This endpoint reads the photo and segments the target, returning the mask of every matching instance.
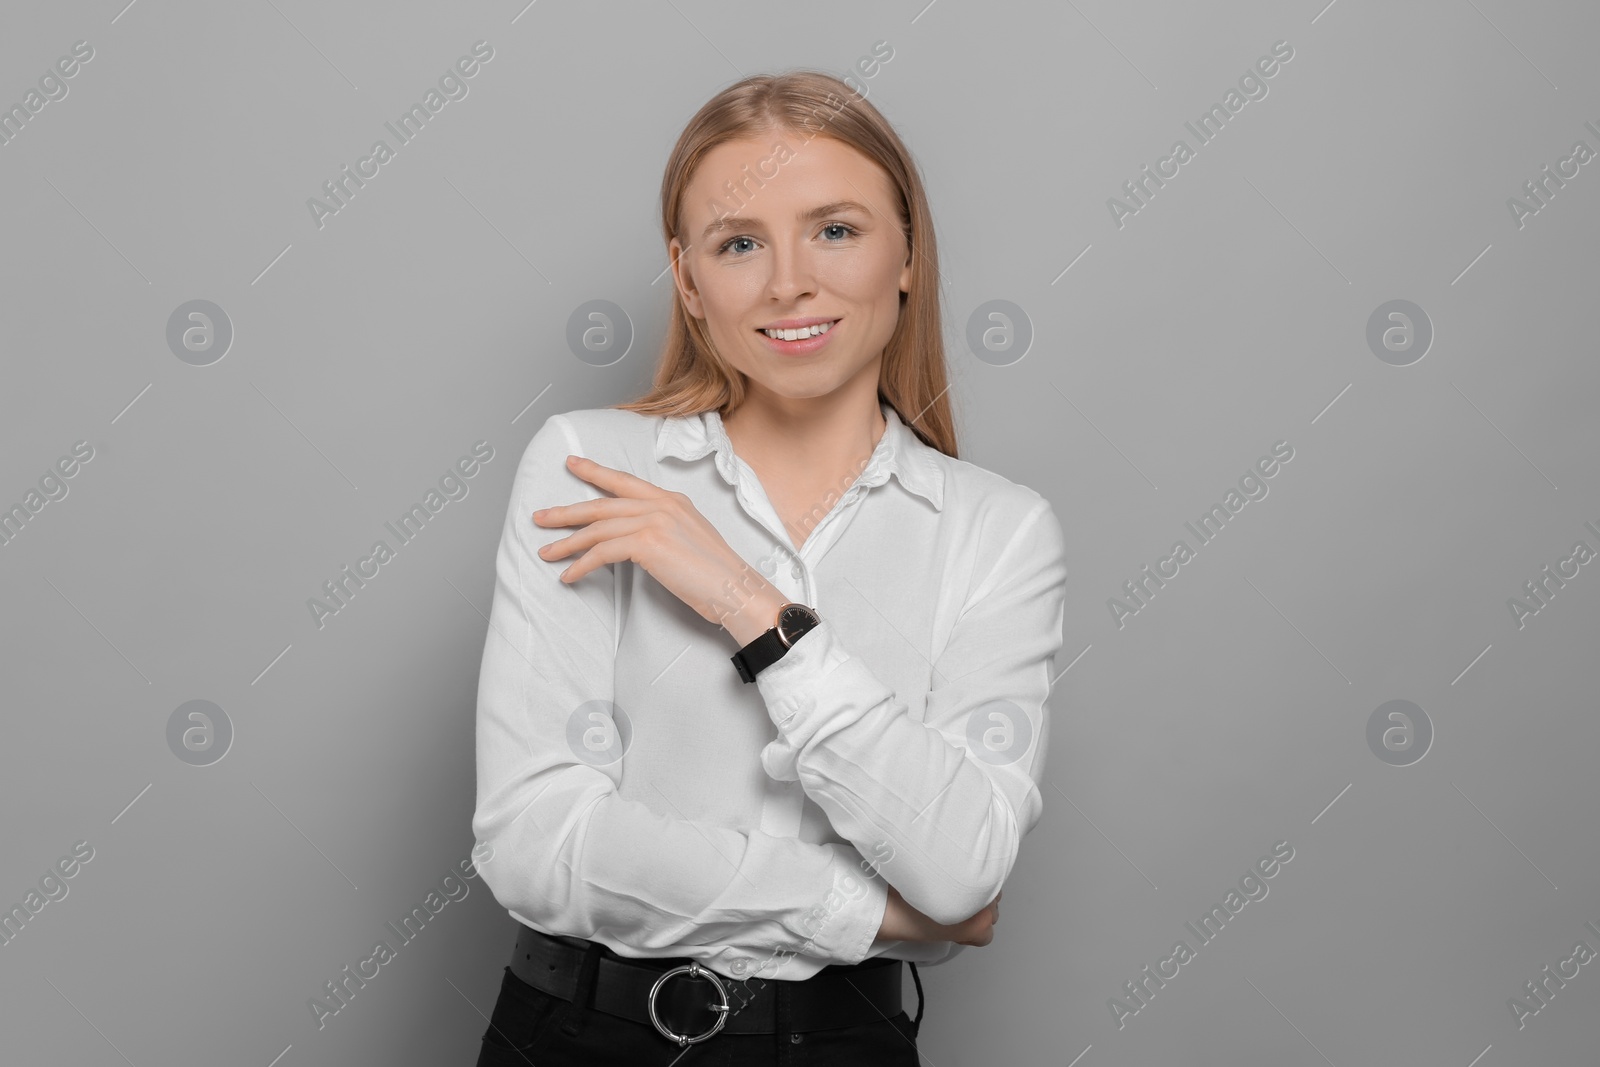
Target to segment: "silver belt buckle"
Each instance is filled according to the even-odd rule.
[[[651,988],[647,1004],[652,1024],[661,1034],[681,1047],[706,1040],[721,1030],[726,1023],[730,1006],[725,989],[717,975],[693,960],[689,965],[676,967],[661,974]],[[658,991],[669,978],[680,973],[686,973],[691,977],[705,978],[711,981],[722,1003],[709,1005],[718,1015],[717,1022],[708,1030],[696,1036],[682,1035],[672,1032],[663,1025],[658,1016],[655,1002]]]

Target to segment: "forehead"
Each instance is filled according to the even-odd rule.
[[[831,137],[815,136],[807,141],[804,133],[777,130],[720,144],[703,156],[690,181],[683,205],[685,222],[694,229],[725,213],[775,220],[792,216],[795,209],[833,201],[852,200],[863,202],[876,213],[892,214],[895,200],[888,172],[860,151]]]

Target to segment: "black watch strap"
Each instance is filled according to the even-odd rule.
[[[816,613],[806,606],[790,602],[779,609],[777,625],[760,635],[733,655],[731,660],[744,683],[753,682],[760,671],[783,657],[796,641],[821,621]]]

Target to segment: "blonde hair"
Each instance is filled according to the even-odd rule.
[[[914,260],[909,292],[900,293],[901,314],[885,349],[877,393],[927,445],[958,459],[955,429],[949,399],[940,311],[938,257],[931,213],[916,163],[892,127],[877,109],[835,77],[818,71],[798,70],[780,74],[751,76],[726,88],[707,101],[683,130],[668,160],[661,185],[660,212],[665,242],[681,235],[683,200],[695,169],[707,152],[725,142],[783,130],[805,140],[822,135],[854,148],[885,169],[895,191],[895,208]],[[652,386],[641,398],[610,406],[647,415],[686,416],[713,410],[726,416],[744,402],[744,377],[717,353],[702,322],[689,315],[677,290]]]

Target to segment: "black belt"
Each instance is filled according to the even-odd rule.
[[[529,986],[571,1002],[578,996],[581,964],[590,952],[599,954],[594,976],[593,1007],[623,1019],[650,1024],[681,1046],[721,1033],[768,1034],[778,1032],[778,998],[783,996],[786,1032],[835,1029],[885,1020],[902,1013],[902,960],[876,957],[855,965],[831,965],[804,981],[754,977],[738,979],[717,975],[689,958],[627,958],[596,942],[557,939],[522,924],[509,970]]]

